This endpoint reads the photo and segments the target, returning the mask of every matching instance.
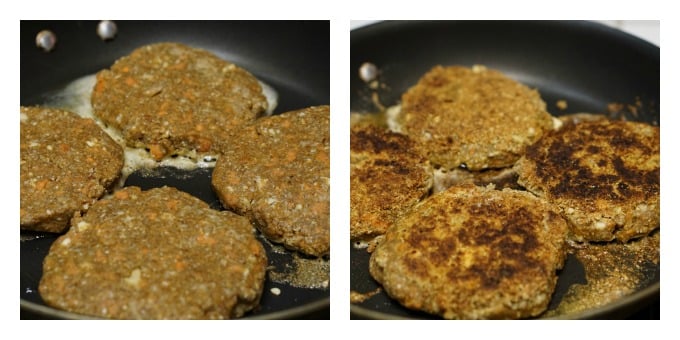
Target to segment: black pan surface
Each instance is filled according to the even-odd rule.
[[[398,105],[402,93],[415,84],[422,75],[435,65],[467,65],[481,64],[502,71],[507,75],[533,88],[537,88],[553,115],[582,112],[612,114],[608,110],[609,103],[634,104],[635,110],[623,110],[615,114],[629,119],[659,125],[660,53],[658,47],[620,31],[593,22],[529,21],[409,21],[405,22],[383,22],[351,31],[351,111],[361,113],[376,112],[373,96],[377,94],[383,106]],[[646,278],[633,294],[621,298],[607,305],[573,314],[561,315],[562,318],[625,318],[655,302],[658,316],[660,264],[647,263],[642,270]],[[356,319],[433,318],[428,314],[416,312],[404,308],[382,291],[360,303],[351,304],[351,317]],[[375,291],[379,286],[371,277],[368,271],[369,253],[350,244],[351,268],[350,290],[362,293]],[[548,309],[554,308],[571,285],[587,283],[583,265],[571,254],[559,276],[555,294]],[[366,61],[378,66],[380,87],[375,88],[367,85],[359,76],[359,69]],[[559,110],[556,105],[557,100],[567,100],[569,110]]]
[[[213,21],[161,21],[157,22],[139,21],[116,21],[118,33],[115,39],[105,42],[96,35],[97,21],[21,21],[21,105],[42,105],[49,95],[76,79],[109,67],[117,59],[146,44],[158,42],[177,42],[208,50],[246,69],[278,92],[279,99],[275,114],[309,106],[330,104],[329,21],[273,21],[269,22]],[[282,319],[286,318],[329,319],[329,288],[300,288],[284,283],[274,282],[267,278],[259,309],[247,315],[248,318]],[[38,293],[37,288],[42,272],[42,262],[57,234],[21,232],[23,238],[28,237],[33,239],[21,241],[21,293],[21,318],[83,318],[83,316],[56,310],[45,305]],[[133,173],[124,185],[135,185],[147,189],[166,185],[176,187],[205,201],[214,208],[221,209],[219,201],[210,188],[211,169],[184,171],[173,168],[162,168],[149,174]],[[293,254],[274,249],[263,241],[271,264],[279,273],[294,266]],[[36,33],[47,28],[57,35],[56,48],[47,54],[35,46]],[[280,289],[281,295],[274,295],[269,290],[275,287]]]

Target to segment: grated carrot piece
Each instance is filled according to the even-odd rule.
[[[126,77],[125,80],[126,85],[131,86],[133,86],[137,84],[137,82],[134,78],[130,77]]]
[[[106,88],[105,82],[102,78],[101,80],[98,76],[97,82],[95,86],[94,91],[97,94],[101,94],[103,91],[104,93],[105,86]]]
[[[318,152],[315,157],[316,160],[323,163],[328,164],[330,160],[329,157],[329,155],[325,152]]]
[[[177,208],[179,205],[179,201],[177,200],[171,200],[167,202],[166,203],[166,207],[170,210],[177,210]]]
[[[197,151],[202,152],[206,152],[210,150],[212,145],[212,141],[210,139],[201,137],[197,139],[197,143],[196,147]]]
[[[182,61],[182,62],[169,66],[168,69],[173,70],[184,70],[186,67],[187,66],[187,62],[186,61]]]
[[[295,160],[297,156],[297,153],[295,149],[291,150],[289,150],[286,154],[286,161],[291,162]]]
[[[42,190],[46,188],[49,183],[49,181],[48,179],[44,179],[35,183],[35,185],[34,185],[37,190]]]
[[[166,152],[165,148],[162,146],[158,144],[153,144],[149,146],[150,153],[153,158],[157,161],[159,161],[165,156]]]
[[[181,260],[177,260],[175,263],[175,269],[178,271],[182,271],[186,268],[187,264],[185,261]]]
[[[197,241],[199,244],[206,245],[210,246],[216,244],[216,240],[208,235],[202,234],[198,236],[197,237]]]
[[[327,202],[316,202],[318,203],[314,203],[311,207],[311,210],[316,214],[323,214],[327,212],[329,207]]]
[[[128,191],[122,190],[114,193],[114,197],[118,199],[128,199],[129,197]]]

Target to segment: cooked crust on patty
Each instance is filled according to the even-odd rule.
[[[20,107],[20,225],[21,229],[52,232],[61,232],[68,227],[68,222],[75,212],[82,211],[104,194],[109,186],[119,177],[123,162],[123,152],[121,147],[116,143],[90,119],[84,119],[71,112],[55,109],[36,107]]]
[[[263,287],[267,262],[265,251],[254,235],[254,229],[246,218],[230,212],[213,210],[205,202],[168,186],[142,192],[138,187],[127,187],[94,204],[84,216],[73,218],[70,230],[54,242],[44,261],[42,278],[39,287],[40,295],[49,306],[73,312],[114,319],[221,319],[238,317],[257,306]]]
[[[507,77],[500,72],[480,66],[469,68],[458,66],[443,67],[437,65],[427,73],[402,96],[402,127],[404,132],[422,144],[433,167],[451,169],[463,166],[472,171],[512,166],[524,152],[525,148],[540,138],[544,131],[552,129],[552,118],[546,111],[546,105],[537,92]]]
[[[226,140],[223,153],[217,162],[212,177],[212,186],[225,208],[230,209],[249,217],[269,240],[309,255],[322,256],[330,252],[330,220],[329,191],[330,161],[329,106],[317,106],[260,119],[239,129],[232,137]]]
[[[94,114],[107,124],[121,131],[128,145],[137,148],[148,148],[157,161],[166,155],[183,154],[194,150],[200,152],[212,151],[215,143],[225,138],[227,133],[246,122],[252,121],[266,110],[267,103],[257,79],[243,69],[214,55],[207,51],[175,43],[159,43],[141,47],[116,61],[110,69],[101,71],[97,74],[97,82],[91,97]]]
[[[524,318],[538,315],[546,309],[557,280],[556,270],[562,267],[566,255],[565,242],[568,225],[554,208],[529,193],[507,189],[502,191],[474,186],[459,186],[436,194],[419,204],[389,229],[371,257],[370,272],[390,296],[408,308],[420,310],[450,319],[481,319]]]
[[[644,123],[600,120],[581,122],[577,124],[567,123],[559,130],[546,135],[539,141],[527,149],[526,155],[515,165],[519,176],[518,182],[532,192],[558,206],[571,225],[571,238],[577,241],[609,241],[615,239],[625,242],[632,238],[642,236],[659,227],[660,219],[659,175],[660,171],[660,129]]]
[[[408,136],[390,131],[384,128],[368,125],[358,124],[351,127],[350,143],[351,147],[350,152],[351,162],[350,169],[351,187],[350,204],[351,214],[350,234],[352,239],[364,239],[383,234],[388,227],[407,210],[428,195],[432,184],[432,175],[427,161],[415,144]]]

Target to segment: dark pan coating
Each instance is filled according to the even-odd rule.
[[[546,106],[536,90],[532,90],[497,71],[480,66],[469,68],[458,66],[436,66],[423,76],[416,85],[410,88],[402,97],[402,130],[421,144],[427,153],[429,160],[435,168],[443,167],[448,170],[462,166],[472,171],[512,166],[524,152],[525,148],[540,138],[544,131],[552,129],[552,118],[546,111]]]
[[[550,133],[527,149],[527,154],[515,165],[519,176],[518,182],[532,192],[559,206],[563,214],[571,224],[571,238],[578,241],[609,241],[615,239],[624,241],[645,235],[660,225],[660,128],[643,123],[602,120],[581,122],[577,124],[567,123],[558,131]]]
[[[351,150],[350,180],[351,184],[350,207],[350,235],[352,239],[364,239],[383,234],[392,223],[411,207],[427,196],[432,186],[432,174],[427,161],[423,154],[408,136],[390,131],[384,128],[363,124],[356,124],[351,129],[350,142]]]
[[[246,71],[229,62],[223,60],[207,51],[174,43],[159,43],[138,48],[129,55],[117,60],[109,70],[103,70],[97,74],[97,82],[91,97],[94,113],[107,124],[121,131],[129,147],[147,148],[157,160],[167,155],[182,154],[193,150],[201,152],[212,151],[216,142],[225,138],[227,133],[245,122],[251,121],[266,111],[267,103],[257,79]]]
[[[450,188],[432,196],[419,204],[390,228],[370,258],[370,272],[390,296],[406,307],[442,316],[448,319],[510,319],[537,316],[547,308],[557,280],[557,270],[562,267],[566,256],[565,242],[568,225],[554,208],[527,192],[506,189],[502,191],[470,185]]]
[[[249,217],[269,240],[309,255],[322,256],[330,252],[330,226],[329,183],[330,169],[330,136],[329,132],[330,110],[329,106],[317,106],[260,119],[243,127],[225,142],[223,153],[217,161],[212,177],[212,185],[223,205],[227,208]]]
[[[61,110],[36,107],[21,107],[20,150],[20,225],[22,229],[52,232],[61,232],[68,227],[69,219],[77,212],[84,210],[97,199],[102,196],[119,176],[123,165],[123,152],[121,147],[116,143],[90,119],[84,119],[73,113]]]
[[[257,306],[263,289],[267,260],[265,251],[254,235],[254,229],[246,218],[230,212],[213,210],[205,202],[168,186],[143,192],[138,187],[127,187],[94,204],[84,216],[73,218],[70,230],[54,242],[44,261],[42,277],[39,288],[40,295],[49,306],[77,313],[116,319],[222,319],[238,317]]]

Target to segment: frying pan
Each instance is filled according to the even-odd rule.
[[[74,80],[111,66],[115,60],[143,45],[158,42],[177,42],[208,50],[246,69],[278,92],[278,105],[274,114],[315,105],[330,104],[329,21],[273,21],[269,22],[213,21],[116,21],[118,32],[114,40],[102,41],[96,33],[98,21],[21,21],[21,73],[20,96],[21,105],[36,105],[44,103],[48,96]],[[283,319],[329,319],[329,288],[300,288],[289,284],[273,282],[267,277],[259,309],[247,315],[246,318]],[[58,318],[77,319],[85,316],[56,310],[45,305],[36,290],[42,273],[42,260],[58,235],[51,234],[22,232],[22,239],[29,235],[32,240],[21,240],[21,276],[21,319]],[[176,187],[205,201],[214,208],[220,209],[220,202],[210,188],[211,169],[184,171],[173,168],[162,168],[150,175],[135,173],[128,177],[125,185],[135,185],[146,189],[166,185]],[[264,241],[271,265],[280,271],[294,265],[293,254],[276,250]],[[36,33],[47,28],[57,35],[56,48],[47,54],[35,46]],[[280,295],[274,295],[269,290],[275,287],[280,289]]]
[[[376,94],[382,106],[398,105],[402,93],[415,84],[420,77],[435,65],[467,65],[481,64],[501,71],[512,78],[538,90],[552,114],[584,112],[607,113],[609,103],[640,104],[634,111],[620,113],[628,119],[659,125],[660,53],[658,47],[620,31],[593,22],[531,21],[409,21],[405,22],[383,22],[353,30],[351,34],[351,112],[369,113],[377,110],[373,98]],[[658,301],[660,297],[660,264],[648,263],[644,269],[648,278],[634,293],[604,306],[559,317],[564,318],[625,318],[649,305],[655,306],[658,318]],[[404,308],[381,292],[362,302],[350,305],[351,317],[357,319],[432,318],[432,316]],[[368,271],[369,254],[363,249],[356,249],[350,244],[351,268],[350,289],[362,293],[374,291],[379,286],[371,277]],[[571,254],[560,273],[551,307],[558,302],[572,284],[586,282],[582,264]],[[378,67],[378,80],[381,86],[369,86],[359,75],[359,69],[367,61]],[[567,100],[569,110],[561,111],[556,105],[557,100]]]

